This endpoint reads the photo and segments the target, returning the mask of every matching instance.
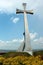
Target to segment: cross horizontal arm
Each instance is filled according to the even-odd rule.
[[[16,14],[23,13],[24,13],[24,10],[16,9]],[[26,11],[25,9],[26,14],[33,14],[33,11],[32,10],[28,10]]]
[[[26,13],[29,14],[33,14],[33,11],[31,10],[27,10]]]
[[[23,13],[25,12],[22,10],[16,9],[16,14]]]

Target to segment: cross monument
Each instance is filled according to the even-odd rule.
[[[28,25],[27,14],[32,14],[33,16],[33,11],[31,10],[26,10],[26,3],[23,3],[23,6],[24,10],[17,9],[16,11],[16,15],[17,14],[23,13],[24,15],[24,34],[23,32],[24,38],[24,42],[25,46],[23,50],[25,52],[31,53],[30,54],[32,55],[33,54],[30,41],[30,34],[28,30]]]

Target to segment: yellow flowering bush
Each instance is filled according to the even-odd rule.
[[[40,55],[36,56],[18,56],[6,58],[7,57],[0,56],[0,65],[43,65],[43,60],[42,60]]]
[[[0,56],[0,62],[3,62],[5,59],[3,56]]]

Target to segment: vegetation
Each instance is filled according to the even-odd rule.
[[[0,65],[43,65],[43,55],[37,54],[39,55],[34,56],[30,56],[30,55],[26,53],[16,52],[10,52],[3,55],[0,55]],[[17,53],[18,53],[18,54],[17,55]]]

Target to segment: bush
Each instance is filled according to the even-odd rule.
[[[43,60],[42,60],[40,55],[36,56],[28,56],[30,57],[26,56],[21,56],[9,57],[10,58],[6,57],[0,56],[0,65],[43,65]]]

